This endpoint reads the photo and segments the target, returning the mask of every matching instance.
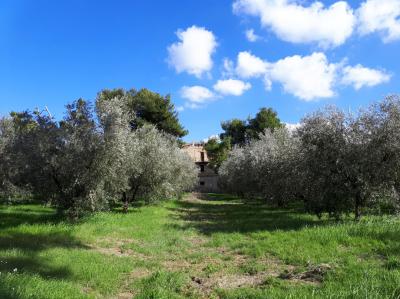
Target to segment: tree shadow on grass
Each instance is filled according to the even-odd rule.
[[[22,205],[0,205],[0,228],[1,230],[12,227],[15,227],[22,224],[26,224],[30,225],[37,224],[54,224],[58,223],[63,220],[61,216],[54,211],[42,207],[36,204]]]
[[[7,285],[0,286],[0,298],[26,298],[15,290],[21,289],[23,290],[30,281],[29,277],[33,278],[38,276],[45,280],[68,280],[73,279],[73,275],[70,270],[68,265],[54,265],[54,262],[41,252],[43,252],[49,249],[59,248],[70,249],[87,249],[88,247],[75,238],[68,229],[57,230],[57,226],[52,227],[50,232],[46,231],[46,226],[38,226],[38,224],[55,224],[63,220],[61,217],[51,210],[44,209],[37,205],[25,205],[21,206],[0,206],[0,271],[1,275],[0,280],[0,285],[7,281]],[[11,280],[7,280],[7,275],[17,275]],[[18,227],[23,224],[26,226]],[[25,276],[16,276],[21,274]]]
[[[209,195],[205,198],[203,194],[200,199],[194,200],[186,200],[177,202],[178,208],[170,208],[173,212],[173,217],[177,220],[182,220],[186,222],[182,225],[172,225],[178,229],[186,229],[193,228],[206,235],[221,232],[229,233],[238,232],[242,233],[262,231],[289,230],[298,230],[307,226],[326,225],[333,222],[329,220],[319,220],[314,216],[301,213],[295,209],[278,209],[267,205],[261,201],[255,200],[241,200],[233,196],[215,195]]]

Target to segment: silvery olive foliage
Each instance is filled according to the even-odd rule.
[[[228,191],[243,195],[262,197],[278,205],[284,205],[292,201],[302,200],[307,210],[316,214],[328,213],[332,217],[338,218],[345,213],[353,213],[358,220],[364,209],[382,205],[399,206],[400,176],[400,96],[389,96],[384,101],[372,105],[366,110],[353,114],[344,112],[334,107],[329,107],[306,116],[297,130],[291,133],[284,129],[278,129],[273,132],[267,131],[256,140],[245,146],[235,148],[220,168],[221,184]]]
[[[62,121],[58,122],[45,112],[36,111],[32,113],[25,112],[12,114],[15,135],[10,145],[9,156],[13,162],[10,167],[9,171],[13,171],[12,183],[22,188],[28,187],[37,198],[51,202],[60,210],[68,210],[74,217],[82,210],[97,210],[106,203],[92,197],[98,191],[98,187],[102,179],[93,171],[98,152],[102,145],[102,137],[99,133],[92,112],[91,106],[83,100],[78,100],[66,106],[67,110],[65,116]]]
[[[107,184],[107,190],[115,196],[120,197],[124,204],[124,209],[128,209],[128,204],[138,198],[151,202],[178,196],[183,192],[192,188],[196,181],[198,171],[189,156],[180,149],[176,138],[160,131],[150,124],[134,130],[131,129],[125,107],[127,100],[123,97],[117,97],[110,100],[99,99],[97,103],[97,110],[104,133],[105,144],[103,155],[104,162],[99,164],[105,166],[102,170],[103,176],[108,177]]]
[[[353,116],[333,107],[329,107],[324,110],[318,111],[304,118],[298,132],[301,144],[301,155],[302,193],[306,208],[320,216],[324,211],[337,218],[344,212],[355,211],[359,214],[359,208],[364,205],[369,191],[368,172],[364,170],[365,165],[363,152],[364,142],[361,132],[357,132]]]
[[[273,131],[267,130],[259,136],[259,139],[251,141],[250,144],[243,147],[235,147],[227,159],[222,165],[219,172],[222,187],[231,192],[247,196],[260,196],[279,205],[283,205],[293,197],[296,192],[295,187],[292,183],[295,180],[298,140],[291,136],[290,132],[285,128],[278,128]]]
[[[97,100],[95,109],[87,102],[80,99],[66,106],[66,114],[62,121],[57,121],[46,111],[12,113],[10,118],[0,119],[0,189],[3,193],[11,186],[25,190],[30,190],[35,197],[50,202],[61,211],[68,211],[71,216],[76,217],[86,212],[110,208],[110,203],[123,199],[126,205],[137,198],[144,199],[149,202],[174,197],[191,188],[196,180],[197,171],[193,162],[180,148],[176,138],[160,131],[151,125],[145,125],[140,128],[132,129],[132,111],[127,106],[126,95],[109,99],[102,98],[100,94]]]
[[[0,197],[7,197],[11,193],[15,192],[16,190],[15,186],[11,182],[11,178],[13,174],[12,166],[13,162],[11,158],[11,145],[13,141],[15,134],[11,119],[3,117],[4,118],[0,118]]]
[[[180,149],[175,138],[159,131],[153,126],[145,126],[133,132],[129,142],[129,154],[130,156],[127,167],[127,176],[129,179],[129,195],[131,202],[139,197],[149,201],[156,201],[169,198],[180,195],[183,192],[191,189],[194,185],[197,179],[197,169],[195,165],[188,155]]]

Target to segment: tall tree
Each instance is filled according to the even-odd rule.
[[[272,131],[277,128],[283,127],[283,125],[278,117],[276,112],[271,108],[267,108],[263,107],[265,108],[261,108],[254,118],[249,117],[247,120],[233,119],[228,121],[222,122],[221,126],[224,131],[220,136],[222,140],[226,137],[230,137],[232,145],[237,145],[241,146],[247,144],[252,140],[259,139],[259,137],[266,129],[270,129]]]
[[[133,89],[126,91],[122,89],[116,89],[112,90],[103,90],[98,94],[97,101],[110,100],[113,98],[118,98],[127,97],[127,106],[129,110],[130,122],[133,129],[137,129],[146,124],[152,124],[158,129],[169,134],[180,138],[187,135],[188,131],[183,128],[179,121],[178,115],[169,95],[163,96],[158,93],[145,89],[138,90]]]
[[[247,134],[249,139],[259,139],[260,134],[262,134],[267,129],[273,130],[277,128],[281,128],[283,125],[278,117],[276,112],[271,108],[261,108],[254,118],[250,118],[248,121],[247,130]]]
[[[222,140],[215,138],[211,138],[205,145],[205,150],[207,151],[207,155],[210,161],[210,165],[214,170],[218,171],[218,170],[222,163],[226,160],[231,149],[231,137],[227,137]]]
[[[247,125],[246,121],[238,119],[231,119],[233,120],[226,121],[221,123],[221,126],[224,131],[220,136],[222,140],[228,137],[229,137],[232,145],[244,145],[246,142],[246,135]]]

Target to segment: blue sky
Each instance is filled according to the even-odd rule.
[[[180,119],[190,133],[184,140],[199,140],[220,132],[220,121],[234,118],[246,118],[265,106],[274,108],[283,122],[296,123],[307,113],[328,104],[334,104],[346,109],[355,110],[389,94],[400,92],[400,19],[400,0],[330,1],[259,0],[119,1],[40,1],[5,0],[0,2],[0,114],[5,115],[12,110],[21,110],[47,106],[56,117],[62,117],[65,104],[80,97],[93,101],[97,92],[106,88],[148,88],[163,94],[171,94],[173,101],[180,111]]]

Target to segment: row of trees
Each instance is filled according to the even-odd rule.
[[[331,107],[316,112],[304,118],[296,131],[290,132],[285,127],[272,130],[267,130],[256,139],[243,146],[237,146],[230,153],[228,158],[221,166],[219,170],[223,187],[230,192],[250,196],[260,196],[273,203],[284,206],[293,201],[303,200],[307,210],[320,216],[328,212],[330,216],[338,218],[344,213],[353,212],[356,219],[360,219],[362,208],[388,204],[394,207],[399,206],[400,182],[400,96],[391,96],[379,103],[371,105],[368,109],[355,114],[345,113],[337,108]]]
[[[83,211],[92,211],[108,208],[113,201],[122,200],[127,211],[129,203],[139,198],[151,201],[177,196],[184,191],[191,188],[196,180],[196,168],[188,156],[180,150],[179,138],[187,133],[179,123],[175,110],[168,97],[163,97],[148,90],[130,91],[119,90],[104,90],[98,94],[94,107],[84,100],[80,99],[66,106],[66,114],[62,121],[57,121],[45,111],[11,113],[11,117],[0,119],[0,193],[13,195],[17,191],[24,190],[41,199],[49,201],[61,210],[66,210],[76,216]]]

